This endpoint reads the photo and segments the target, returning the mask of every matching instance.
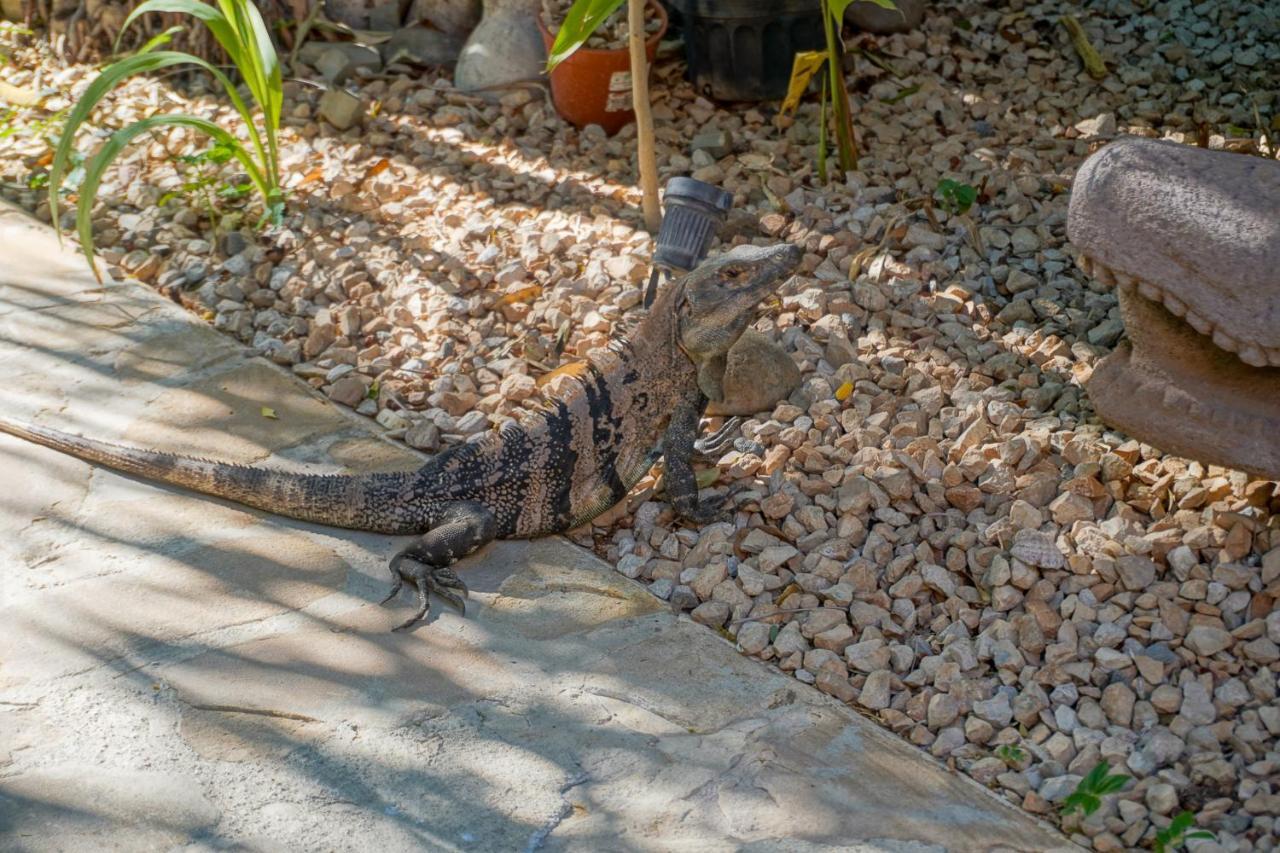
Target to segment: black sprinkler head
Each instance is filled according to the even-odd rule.
[[[669,277],[674,271],[685,272],[693,269],[705,256],[715,231],[724,222],[733,200],[732,194],[716,186],[687,177],[675,177],[668,181],[663,196],[665,210],[653,257],[654,267],[642,302],[647,309],[654,299],[659,275],[664,271]]]

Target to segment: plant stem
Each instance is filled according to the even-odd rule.
[[[640,181],[643,197],[643,209],[646,227],[651,233],[656,233],[661,225],[653,122],[648,85],[648,62],[645,49],[644,13],[647,0],[628,0],[629,51],[632,81],[633,105],[637,123],[638,160]]]
[[[839,165],[842,171],[847,172],[857,168],[857,156],[856,141],[851,119],[847,86],[843,74],[839,36],[839,31],[831,13],[829,4],[823,0],[822,9],[828,56],[827,61],[834,118],[836,123],[836,134]]]

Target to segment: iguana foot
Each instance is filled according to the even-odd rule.
[[[740,417],[733,417],[728,419],[716,430],[694,441],[694,454],[699,457],[706,458],[717,458],[733,446],[738,436],[736,434],[745,420]]]
[[[734,485],[722,496],[713,496],[709,499],[699,500],[696,505],[683,510],[677,509],[677,513],[680,519],[693,525],[702,526],[722,522],[732,522],[736,513],[736,499],[739,493],[745,490],[746,485]]]
[[[384,605],[394,599],[407,582],[417,592],[418,608],[412,617],[392,630],[398,631],[410,628],[425,617],[430,608],[429,593],[434,593],[458,609],[461,614],[465,615],[465,598],[470,595],[467,586],[450,567],[433,566],[416,561],[412,557],[402,555],[393,561],[391,567],[394,582],[389,594],[379,603]]]
[[[760,443],[736,434],[746,419],[736,416],[726,420],[717,430],[696,440],[694,444],[693,456],[698,460],[713,463],[731,449],[744,454],[764,455],[765,449]]]
[[[458,502],[442,512],[433,528],[422,535],[418,541],[404,549],[391,560],[390,567],[394,581],[391,593],[383,600],[384,604],[394,598],[406,582],[416,588],[418,608],[413,617],[393,630],[401,630],[411,627],[426,616],[429,608],[429,593],[434,592],[465,614],[464,597],[468,595],[468,589],[449,566],[457,560],[470,554],[494,539],[497,525],[492,511],[478,502]]]

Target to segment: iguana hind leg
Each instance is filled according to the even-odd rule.
[[[433,592],[466,614],[464,598],[468,595],[467,587],[450,566],[459,559],[472,553],[495,538],[498,525],[492,511],[477,502],[458,502],[445,511],[438,524],[421,536],[418,541],[399,552],[389,563],[394,585],[382,604],[392,601],[406,583],[416,589],[418,606],[413,616],[393,630],[403,630],[411,627],[424,618],[430,606],[428,593]]]

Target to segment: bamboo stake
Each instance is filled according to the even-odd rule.
[[[646,227],[650,232],[657,233],[661,223],[653,123],[648,85],[648,62],[645,49],[644,13],[647,0],[628,0],[629,47],[634,111],[636,115],[640,185],[643,193],[643,210]]]
[[[1107,76],[1107,67],[1102,57],[1092,44],[1079,21],[1071,15],[1061,17],[1060,22],[1068,32],[1071,42],[1089,75],[1095,79],[1101,80]]]

